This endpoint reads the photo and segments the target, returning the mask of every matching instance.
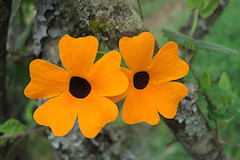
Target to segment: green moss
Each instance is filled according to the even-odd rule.
[[[89,24],[90,22],[90,28],[91,28],[96,31],[99,32],[100,31],[107,32],[107,30],[109,27],[110,26],[106,23],[99,23],[98,21],[94,21],[90,20]]]

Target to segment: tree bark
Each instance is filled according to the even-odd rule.
[[[7,103],[6,88],[6,66],[7,46],[7,38],[9,22],[10,17],[11,13],[11,7],[12,1],[10,0],[2,0],[4,1],[0,1],[0,16],[1,14],[0,21],[0,29],[1,27],[0,34],[1,39],[0,42],[0,124],[1,124],[7,119],[8,111]],[[0,159],[3,159],[8,148],[8,146],[0,146]]]
[[[70,0],[66,2],[62,0],[55,0],[51,1],[39,0],[36,6],[38,12],[36,20],[36,30],[34,34],[35,49],[34,53],[41,58],[60,65],[60,60],[57,47],[59,39],[66,33],[76,37],[89,35],[93,35],[97,37],[99,41],[104,43],[110,49],[118,48],[118,42],[122,36],[127,36],[131,37],[137,35],[142,32],[147,30],[140,18],[127,0]],[[152,127],[146,124],[128,125],[123,127],[113,126],[110,124],[102,130],[96,138],[90,140],[85,138],[81,135],[77,124],[74,128],[66,137],[55,138],[50,131],[48,137],[52,142],[53,147],[57,150],[58,159],[150,159],[149,150],[149,145],[150,135]],[[208,125],[204,117],[199,110],[196,104],[197,98],[197,88],[191,84],[186,84],[189,89],[189,95],[180,103],[177,115],[173,120],[163,119],[169,127],[176,138],[182,145],[185,150],[193,159],[199,160],[206,159],[217,160],[226,159],[222,151],[222,147],[218,142],[214,133]],[[155,52],[159,49],[156,43],[155,48]],[[40,100],[39,103],[40,106],[44,101]]]
[[[6,66],[7,48],[7,41],[8,29],[11,12],[11,8],[12,0],[3,0],[1,1],[0,2],[0,16],[1,14],[0,21],[0,29],[1,27],[0,34],[1,39],[0,44],[0,123],[4,122],[7,118],[8,112],[7,102],[6,91]]]
[[[220,143],[215,132],[210,128],[205,118],[202,114],[198,108],[196,103],[197,101],[197,97],[196,93],[198,89],[192,85],[188,86],[189,92],[188,96],[184,99],[180,103],[176,117],[172,120],[163,119],[171,130],[176,138],[182,145],[185,150],[193,159],[200,160],[207,160],[205,159],[214,160],[224,160],[228,158],[225,153],[223,147]],[[209,33],[211,28],[212,27],[227,5],[230,0],[221,0],[218,6],[212,15],[206,19],[199,16],[199,21],[195,32],[193,36],[196,39],[203,39],[205,35]],[[193,15],[188,22],[179,31],[187,35],[188,35],[191,29],[193,19]]]

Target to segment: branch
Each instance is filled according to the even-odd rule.
[[[9,136],[4,136],[3,138],[8,140],[14,138],[23,137],[35,132],[43,131],[49,128],[50,127],[44,126],[45,127],[36,128],[37,126],[36,124],[36,126],[22,133],[16,134]]]
[[[10,19],[10,21],[9,25],[11,26],[16,17],[16,16],[18,12],[21,7],[23,0],[20,0],[20,1],[17,5]]]

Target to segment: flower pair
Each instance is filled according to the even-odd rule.
[[[116,51],[112,51],[106,54],[99,60],[95,64],[94,62],[98,49],[98,40],[92,36],[88,36],[84,38],[73,38],[66,34],[59,42],[59,49],[61,61],[64,69],[40,59],[32,61],[29,68],[30,72],[31,80],[24,92],[26,96],[32,99],[51,98],[36,110],[33,116],[36,122],[41,125],[50,126],[51,129],[55,136],[64,136],[71,130],[74,125],[76,118],[78,118],[79,127],[85,137],[90,138],[95,137],[106,124],[115,120],[118,114],[118,109],[115,103],[126,96],[122,114],[123,121],[129,124],[144,122],[154,125],[159,122],[159,117],[158,112],[167,118],[173,118],[176,114],[178,104],[187,94],[187,89],[182,83],[176,82],[168,82],[184,77],[188,72],[188,65],[178,57],[178,47],[176,43],[172,42],[167,43],[157,54],[152,60],[154,45],[154,38],[149,32],[145,32],[133,38],[123,37],[119,43],[119,49],[129,69],[120,67],[121,57],[120,53]]]

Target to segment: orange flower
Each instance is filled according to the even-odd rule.
[[[66,34],[59,42],[59,49],[61,61],[63,66],[66,70],[43,60],[38,59],[32,61],[29,68],[30,72],[31,80],[24,92],[26,96],[32,99],[52,98],[36,109],[33,116],[36,122],[41,125],[50,126],[51,129],[55,136],[64,136],[71,130],[77,117],[80,128],[84,136],[88,138],[92,138],[96,136],[105,125],[110,122],[115,120],[118,114],[118,107],[110,100],[105,96],[116,96],[125,92],[128,86],[128,81],[125,75],[122,73],[120,68],[121,56],[118,51],[112,51],[104,55],[100,60],[93,64],[98,50],[98,41],[95,37],[91,36],[83,38],[73,38]]]
[[[170,82],[183,77],[188,73],[189,68],[188,64],[179,58],[178,53],[178,45],[173,42],[169,42],[161,48],[152,60],[155,41],[151,33],[145,32],[133,38],[123,37],[119,43],[119,49],[129,69],[123,67],[122,70],[128,78],[129,82],[129,88],[123,95],[109,98],[116,102],[126,96],[122,111],[122,118],[125,123],[132,124],[142,122],[146,122],[152,125],[156,125],[160,120],[158,112],[163,116],[170,119],[174,118],[176,114],[178,105],[181,99],[183,99],[188,93],[186,86],[178,82]]]

